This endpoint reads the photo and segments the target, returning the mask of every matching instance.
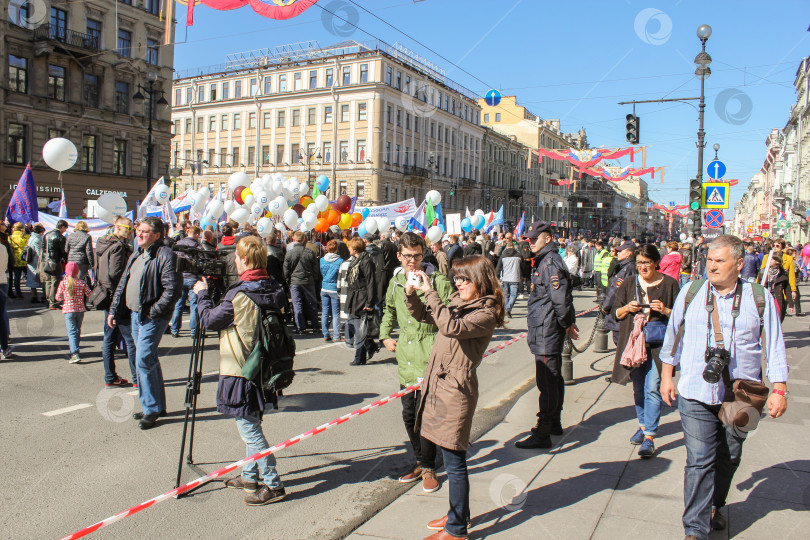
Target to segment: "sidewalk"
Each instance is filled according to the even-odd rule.
[[[472,538],[534,539],[541,538],[589,539],[640,538],[684,538],[681,517],[683,506],[683,468],[686,457],[677,409],[665,406],[656,443],[656,457],[642,461],[628,441],[637,428],[631,386],[608,385],[604,378],[612,367],[613,355],[593,353],[592,348],[574,359],[577,384],[567,387],[563,417],[565,435],[554,438],[557,444],[549,451],[517,449],[514,445],[534,425],[538,392],[534,388],[520,398],[504,420],[471,445],[468,457],[471,484]],[[806,329],[810,319],[790,317],[783,323],[791,372],[789,409],[781,420],[765,419],[745,443],[741,465],[735,476],[726,511],[730,529],[712,534],[712,538],[805,538],[810,527],[810,373],[810,332]],[[354,540],[389,539],[421,539],[432,533],[425,526],[427,522],[447,513],[448,492],[445,474],[441,474],[442,488],[434,494],[424,494],[419,483],[348,536]],[[526,344],[517,343],[522,355]]]

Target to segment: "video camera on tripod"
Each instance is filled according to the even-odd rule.
[[[178,257],[176,267],[177,273],[184,272],[206,277],[221,278],[227,276],[227,264],[224,259],[229,253],[227,252],[201,249],[183,245],[174,245],[172,249],[176,252],[185,254],[187,257]]]

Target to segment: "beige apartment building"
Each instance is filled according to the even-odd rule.
[[[519,219],[523,211],[527,211],[527,220],[531,219],[532,212],[537,206],[537,190],[532,188],[529,163],[530,148],[518,141],[516,136],[502,133],[495,129],[486,127],[483,142],[484,153],[482,157],[483,169],[483,183],[487,186],[484,190],[484,205],[497,211],[503,204],[505,221],[513,228]],[[476,208],[471,208],[471,213]],[[489,200],[491,204],[485,204]]]
[[[0,175],[3,181],[3,199],[7,203],[27,163],[31,162],[41,211],[49,202],[60,198],[64,187],[69,216],[81,216],[89,201],[108,191],[120,192],[132,210],[147,190],[147,145],[149,137],[149,87],[156,105],[164,90],[166,102],[170,95],[173,60],[173,45],[164,46],[165,22],[160,20],[160,0],[91,0],[80,2],[64,0],[45,0],[36,2],[6,2],[5,18],[0,21],[0,55],[3,65],[0,75],[0,134],[5,143],[0,146]],[[168,110],[153,105],[152,131],[153,151],[151,178],[168,171],[171,134]],[[62,184],[58,179],[58,173],[47,166],[42,158],[42,146],[53,137],[66,137],[74,143],[80,156],[76,164],[62,175]],[[140,105],[132,99],[138,92],[146,98]]]
[[[472,93],[447,78],[441,69],[400,45],[349,41],[326,47],[309,42],[228,55],[228,63],[175,74],[172,115],[175,135],[172,147],[179,191],[191,186],[223,187],[231,173],[242,170],[254,176],[277,172],[311,181],[323,173],[330,178],[330,197],[345,194],[358,197],[358,205],[380,205],[415,198],[418,205],[430,188],[442,191],[444,213],[482,204],[481,148],[484,130],[480,125],[480,109]]]

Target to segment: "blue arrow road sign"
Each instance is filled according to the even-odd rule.
[[[718,180],[724,177],[726,172],[726,167],[724,163],[718,160],[714,160],[708,165],[707,170],[708,175],[711,179]]]
[[[496,106],[500,103],[501,99],[501,94],[498,90],[492,89],[487,92],[485,96],[485,100],[488,106]]]

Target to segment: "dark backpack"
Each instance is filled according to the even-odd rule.
[[[517,242],[519,252],[522,259],[526,260],[534,258],[532,254],[530,244],[524,241]]]
[[[263,391],[266,401],[271,402],[274,408],[278,408],[278,395],[291,384],[294,378],[294,358],[296,350],[295,342],[288,330],[282,314],[275,310],[258,308],[260,313],[255,344],[242,369],[243,376],[252,382]]]

